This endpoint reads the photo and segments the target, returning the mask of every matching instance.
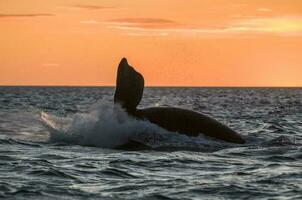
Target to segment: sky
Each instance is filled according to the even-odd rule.
[[[122,57],[126,57],[129,63],[144,75],[146,86],[243,86],[259,87],[263,86],[286,87],[302,87],[302,0],[117,0],[0,0],[0,85],[22,85],[109,86],[115,85],[117,66]]]

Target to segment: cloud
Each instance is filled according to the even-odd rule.
[[[258,8],[257,11],[260,12],[272,12],[272,10],[267,8]]]
[[[123,35],[132,36],[134,36],[139,37],[137,36],[146,37],[159,37],[157,36],[164,37],[169,35],[169,34],[165,32],[144,32],[140,33],[130,32],[125,32],[127,33],[123,33]]]
[[[75,5],[71,7],[82,9],[91,10],[99,10],[101,9],[114,8],[112,7],[99,6],[93,5],[86,5],[83,4],[79,5]]]
[[[176,23],[173,21],[168,19],[158,18],[120,18],[118,19],[114,19],[109,21],[109,22],[126,23],[143,24],[167,24]]]
[[[243,20],[233,24],[237,27],[241,27],[250,32],[261,33],[270,33],[282,35],[302,35],[302,17],[272,17],[268,18],[256,18],[247,20]]]
[[[80,23],[87,24],[98,24],[102,23],[102,22],[95,20],[83,20],[85,21],[80,21]]]
[[[179,35],[189,35],[211,37],[247,36],[252,36],[268,34],[282,36],[302,36],[302,16],[290,16],[268,17],[252,17],[236,18],[227,22],[209,25],[193,24],[182,24],[169,19],[159,18],[122,18],[103,21],[91,20],[81,21],[81,23],[98,25],[98,24],[107,26],[108,28],[120,30],[121,34],[131,36],[156,36]]]
[[[42,13],[38,13],[34,14],[0,14],[0,18],[17,18],[32,17],[42,17],[51,16],[55,16],[54,14]]]
[[[103,22],[102,23],[109,25],[109,26],[122,28],[123,27],[128,28],[126,27],[132,28],[136,28],[153,29],[157,28],[158,29],[163,29],[172,27],[176,27],[179,25],[174,21],[169,19],[159,18],[121,18],[117,19],[114,19]]]
[[[151,29],[149,30],[156,29],[161,29],[174,28],[179,26],[181,24],[179,24],[172,20],[161,18],[117,18],[119,19],[115,19],[104,21],[103,21],[93,20],[95,19],[80,21],[80,23],[93,25],[102,24],[110,28],[119,29]],[[142,35],[139,33],[129,33],[129,35]],[[157,35],[166,35],[165,34],[158,34],[154,34]],[[147,35],[155,35],[150,33]]]
[[[247,4],[233,4],[230,6],[237,8],[245,7],[249,5]]]
[[[185,24],[180,24],[168,19],[156,18],[128,18],[116,19],[105,22],[90,21],[86,21],[86,23],[102,23],[107,25],[111,28],[117,29],[124,32],[124,34],[131,36],[144,36],[142,35],[151,36],[165,36],[169,34],[186,35],[195,35],[211,37],[219,37],[245,35],[275,34],[281,36],[293,36],[302,35],[302,17],[294,17],[273,17],[261,18],[257,17],[232,20],[223,24],[214,24],[211,26],[204,26],[196,24],[195,25]]]

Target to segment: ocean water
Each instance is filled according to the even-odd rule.
[[[195,138],[167,131],[147,121],[138,121],[128,116],[122,109],[118,109],[118,115],[112,111],[114,87],[0,87],[0,198],[9,199],[210,199],[302,199],[302,89],[266,88],[146,88],[140,107],[159,106],[174,106],[190,109],[204,113],[217,119],[228,125],[241,134],[248,142],[243,145],[232,144],[200,136]],[[150,149],[135,151],[116,150],[113,148],[129,140],[134,140],[147,145]]]

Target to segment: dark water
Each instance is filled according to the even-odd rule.
[[[191,109],[205,113],[227,124],[242,134],[248,142],[244,145],[235,145],[202,137],[192,138],[176,133],[168,132],[148,122],[131,119],[121,111],[121,118],[117,119],[111,111],[114,88],[60,88],[0,87],[0,198],[13,199],[212,199],[302,199],[302,89],[249,89],[203,88],[147,88],[140,106],[175,106]],[[112,150],[112,148],[130,139],[134,139],[144,143],[155,150],[133,151]]]

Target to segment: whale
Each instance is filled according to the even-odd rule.
[[[180,134],[184,134],[191,137],[196,137],[202,134],[203,135],[210,138],[236,144],[244,144],[245,142],[241,135],[226,125],[218,121],[211,117],[199,112],[176,107],[151,107],[140,109],[137,108],[143,96],[144,84],[144,78],[142,74],[135,70],[133,66],[129,65],[126,58],[122,58],[118,66],[117,72],[116,85],[114,97],[114,104],[120,106],[131,116],[139,120],[146,120],[166,130],[176,132]]]

